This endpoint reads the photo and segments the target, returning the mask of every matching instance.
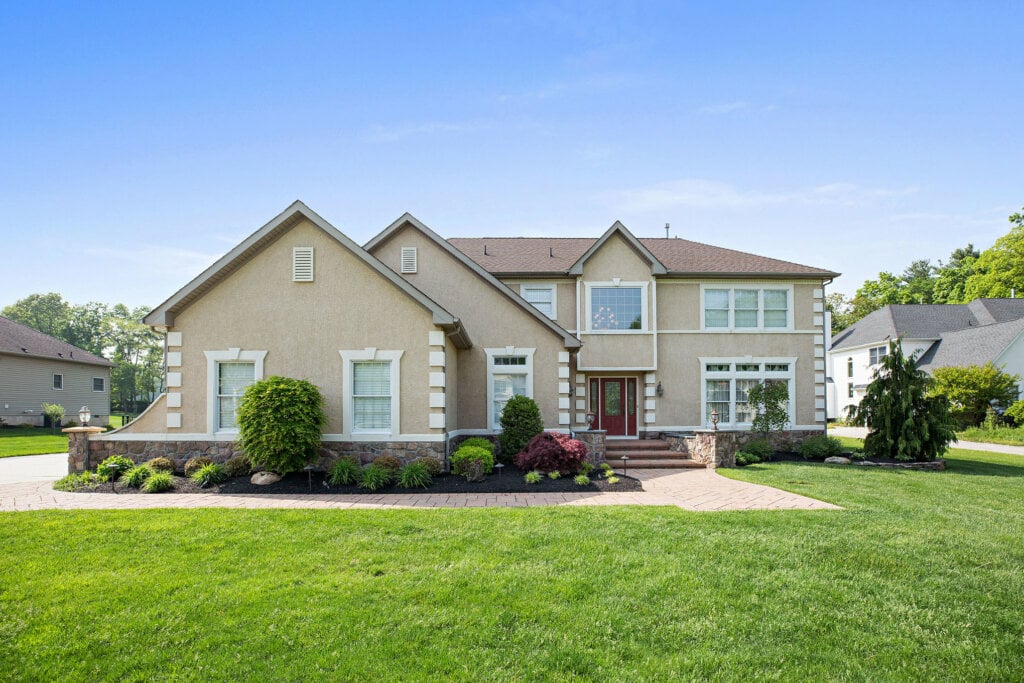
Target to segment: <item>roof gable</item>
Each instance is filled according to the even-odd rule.
[[[144,322],[152,326],[173,326],[175,314],[203,295],[262,250],[304,219],[309,221],[363,261],[380,275],[431,312],[434,323],[443,327],[461,340],[460,344],[468,347],[470,343],[458,319],[406,280],[401,277],[313,211],[301,201],[296,200],[284,211],[252,234],[146,316]]]
[[[568,270],[570,275],[582,275],[585,262],[615,235],[619,235],[635,251],[650,264],[652,274],[667,274],[666,267],[619,221],[615,221],[611,227],[586,250]]]
[[[918,367],[930,371],[938,367],[983,365],[989,362],[997,362],[1010,346],[1024,334],[1024,317],[1016,320],[964,329],[944,334],[918,361]]]
[[[371,253],[400,232],[404,227],[408,226],[417,231],[489,285],[497,290],[515,305],[521,308],[548,330],[560,337],[567,348],[578,348],[582,345],[578,339],[542,313],[529,303],[450,243],[442,238],[414,216],[407,212],[364,245],[366,252]]]
[[[113,363],[106,359],[5,317],[0,316],[0,352],[21,357],[40,358],[57,361],[72,362],[109,367],[113,367]]]

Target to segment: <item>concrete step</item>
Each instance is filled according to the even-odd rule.
[[[687,458],[685,454],[668,450],[645,450],[638,449],[634,450],[606,450],[606,459],[618,461],[622,456],[626,456],[631,459],[670,459]]]
[[[688,458],[668,458],[664,459],[631,459],[627,461],[626,472],[636,469],[678,469],[697,468],[704,469],[705,465]],[[607,461],[617,472],[621,472],[623,468],[621,461],[609,458]]]
[[[606,450],[611,451],[633,450],[656,451],[669,450],[669,444],[665,441],[657,439],[631,439],[627,440],[606,440]]]

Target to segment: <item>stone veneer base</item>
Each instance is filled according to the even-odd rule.
[[[69,443],[68,473],[73,473],[95,468],[98,464],[111,455],[124,455],[137,464],[145,462],[156,457],[166,457],[174,461],[176,470],[183,471],[185,462],[196,457],[210,457],[215,463],[223,463],[235,455],[244,454],[236,442],[200,441],[117,441],[98,439],[89,440],[86,447],[84,443],[75,443],[79,435],[71,433]],[[327,470],[336,459],[347,456],[357,456],[363,465],[382,455],[394,456],[404,463],[420,457],[431,457],[446,465],[445,444],[441,442],[322,442],[314,466],[318,470]]]

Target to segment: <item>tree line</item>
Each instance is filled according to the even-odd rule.
[[[0,315],[111,361],[114,365],[111,371],[111,411],[136,414],[144,409],[162,390],[163,373],[162,369],[163,353],[162,336],[141,322],[151,309],[145,307],[129,308],[123,304],[108,305],[97,301],[75,306],[66,301],[59,293],[52,292],[45,294],[32,294],[4,308]]]
[[[826,304],[832,315],[832,333],[842,331],[873,311],[890,304],[964,304],[978,298],[1006,298],[1013,295],[1024,296],[1024,207],[1020,211],[1009,216],[1011,230],[996,241],[992,247],[980,252],[971,244],[955,249],[946,262],[940,260],[934,265],[929,259],[915,260],[899,275],[888,272],[880,272],[877,279],[865,281],[852,298],[839,293],[828,294]]]

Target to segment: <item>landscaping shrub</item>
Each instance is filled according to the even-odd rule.
[[[522,452],[533,438],[543,431],[543,423],[538,406],[533,399],[523,396],[513,396],[506,404],[502,412],[500,423],[502,431],[498,438],[500,456],[503,462],[512,462],[518,453]]]
[[[191,479],[202,488],[223,483],[227,478],[223,465],[212,463],[202,467],[191,475]]]
[[[173,472],[175,467],[174,461],[166,457],[161,456],[150,459],[146,464],[152,471],[160,471]]]
[[[753,439],[742,446],[741,451],[758,457],[759,461],[766,461],[770,459],[774,453],[774,450],[767,439]]]
[[[184,466],[184,472],[185,476],[190,477],[196,472],[208,465],[213,463],[212,457],[204,456],[201,456],[192,458],[187,461]]]
[[[553,480],[555,480],[559,479],[561,475],[559,471],[557,470],[553,470],[549,472],[548,473],[548,477]]]
[[[72,473],[54,482],[53,487],[55,490],[66,491],[74,491],[83,488],[94,488],[102,484],[104,480],[91,471],[85,471],[81,473]]]
[[[392,481],[392,472],[375,464],[372,464],[362,469],[359,485],[361,487],[373,491],[377,490],[386,486]]]
[[[134,462],[130,458],[120,455],[112,455],[101,462],[96,471],[99,476],[109,481],[115,481],[119,479],[122,474],[135,466]]]
[[[817,435],[805,439],[798,447],[798,451],[803,458],[810,460],[823,460],[828,457],[837,456],[842,453],[842,442],[837,438],[824,435]]]
[[[432,476],[424,463],[415,461],[407,464],[400,469],[398,476],[398,485],[403,488],[427,488],[430,484],[432,480]]]
[[[228,459],[224,464],[224,474],[228,477],[236,477],[245,476],[250,473],[252,468],[249,459],[243,455],[237,455]]]
[[[173,490],[174,486],[172,475],[169,472],[159,471],[153,473],[145,482],[142,486],[142,490],[147,493],[158,493]]]
[[[515,459],[516,466],[523,471],[536,470],[547,473],[557,471],[561,474],[568,475],[576,473],[584,462],[586,454],[586,445],[561,433],[543,432],[534,437],[529,443],[524,451],[518,454]]]
[[[766,434],[770,432],[781,432],[789,421],[789,417],[787,405],[789,398],[788,384],[784,381],[772,380],[766,380],[755,385],[748,390],[748,404],[754,406],[755,414],[751,426],[752,431]]]
[[[344,457],[335,461],[331,466],[326,477],[329,484],[333,486],[358,484],[362,478],[362,468],[354,458],[350,457]]]
[[[595,470],[594,466],[589,462],[583,462],[579,468],[579,473],[588,476]]]
[[[590,478],[586,475],[580,474],[574,478],[574,482],[578,485],[583,486],[588,486],[591,482]]]
[[[373,459],[372,463],[387,470],[393,474],[398,472],[402,467],[402,462],[394,456],[382,455]]]
[[[56,433],[61,424],[65,413],[64,405],[44,403],[41,406],[43,414],[50,419],[51,425],[54,433]]]
[[[127,485],[134,488],[140,488],[153,473],[153,470],[147,465],[143,464],[130,468],[122,477],[122,481]]]
[[[934,379],[931,389],[934,394],[943,395],[950,401],[950,414],[963,427],[979,426],[990,409],[992,400],[1002,405],[1007,405],[1016,398],[1019,376],[1004,372],[990,362],[981,366],[953,366],[936,368],[933,373]]]
[[[529,471],[524,476],[524,481],[528,484],[537,484],[541,481],[543,476],[541,472],[537,471]]]
[[[424,456],[415,459],[413,462],[423,464],[432,478],[438,476],[443,472],[443,465],[438,459],[430,457]]]
[[[606,479],[606,480],[610,485],[614,485],[620,482],[620,478],[617,476],[609,475]]]
[[[495,449],[495,444],[491,440],[484,437],[469,437],[460,442],[457,446],[460,448],[468,446],[484,448],[488,450],[493,454]]]
[[[469,466],[471,462],[478,460],[482,463],[484,474],[490,473],[493,469],[494,463],[494,456],[492,452],[482,447],[470,446],[462,446],[451,456],[450,461],[452,473],[459,476],[463,476],[467,475]]]
[[[735,457],[737,466],[743,466],[760,463],[764,460],[759,456],[755,454],[754,454],[741,451],[737,452]]]
[[[241,445],[253,465],[281,474],[299,470],[317,456],[321,441],[321,430],[326,421],[322,406],[324,401],[317,387],[308,381],[277,376],[272,376],[248,386],[239,405],[237,418]]]
[[[1005,411],[1004,416],[1011,419],[1016,426],[1024,426],[1024,400],[1019,400],[1014,403]]]

